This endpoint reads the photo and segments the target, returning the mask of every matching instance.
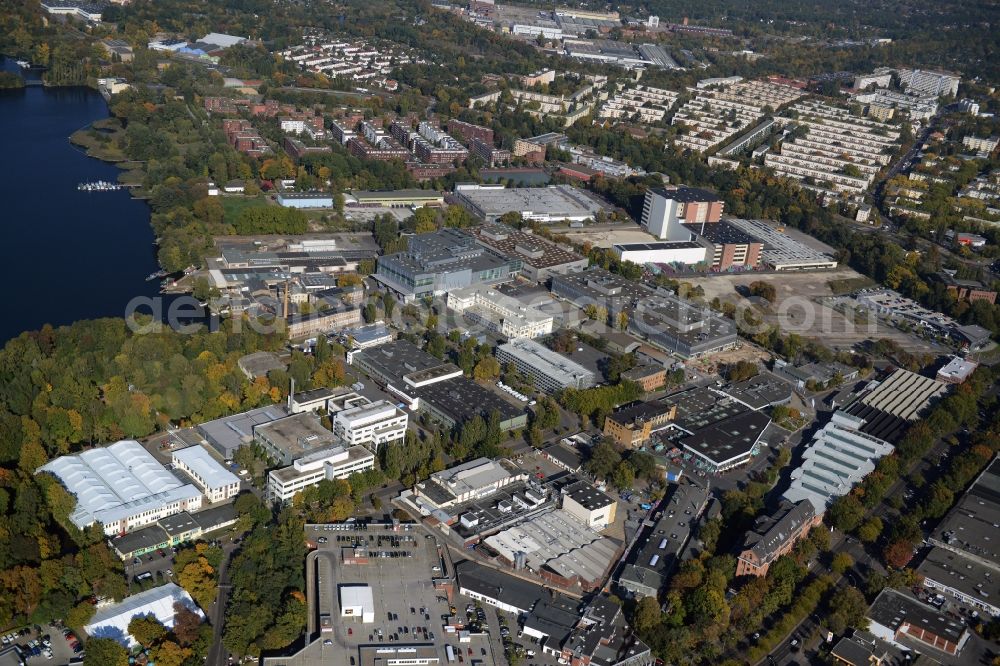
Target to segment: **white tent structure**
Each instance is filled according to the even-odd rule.
[[[173,628],[175,615],[174,604],[181,603],[201,617],[205,617],[188,593],[174,583],[167,584],[144,591],[126,598],[122,601],[100,608],[84,628],[88,635],[93,638],[107,638],[115,640],[130,648],[137,643],[128,632],[128,625],[134,617],[152,617],[168,628]]]

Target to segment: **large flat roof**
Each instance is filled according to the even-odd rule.
[[[216,488],[240,483],[238,478],[219,463],[202,447],[197,445],[174,451],[172,455],[173,459],[181,462],[199,477],[198,481],[208,488]]]
[[[585,260],[582,256],[540,236],[522,231],[500,224],[488,224],[471,230],[479,242],[511,258],[517,259],[536,268],[552,267]]]
[[[565,185],[557,185],[537,188],[461,187],[456,188],[455,196],[461,201],[469,204],[474,213],[487,220],[493,220],[508,212],[520,212],[527,218],[543,216],[552,220],[566,219],[579,220],[591,218],[599,210],[607,209],[609,206],[584,190]]]
[[[751,411],[734,416],[726,420],[697,431],[692,435],[681,440],[684,447],[717,465],[721,465],[750,454],[770,422],[770,417],[760,412]]]
[[[414,389],[413,393],[422,401],[426,401],[434,407],[448,415],[458,424],[480,415],[487,419],[494,410],[499,411],[501,421],[512,419],[524,413],[524,407],[516,407],[493,392],[481,386],[463,375]]]
[[[323,426],[317,416],[310,412],[303,412],[261,425],[254,428],[255,435],[265,438],[277,448],[291,457],[296,458],[311,452],[328,447],[337,442],[334,434]]]
[[[595,378],[595,373],[576,362],[530,339],[514,339],[497,348],[498,352],[502,350],[521,360],[543,374],[561,383],[575,386],[578,378],[590,376]]]
[[[967,629],[962,621],[953,619],[931,607],[903,593],[891,588],[887,588],[881,592],[870,607],[867,615],[869,619],[895,631],[899,629],[902,624],[907,623],[917,630],[923,630],[958,644]],[[911,636],[914,632],[905,632]]]
[[[471,590],[488,598],[495,599],[525,611],[530,610],[539,600],[549,598],[549,593],[541,586],[479,564],[467,559],[454,565],[459,587]]]

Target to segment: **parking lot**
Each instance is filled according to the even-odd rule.
[[[61,627],[50,625],[43,625],[38,632],[33,628],[25,628],[17,632],[9,632],[3,635],[3,647],[14,645],[18,647],[27,666],[37,666],[43,664],[50,666],[66,666],[75,656],[82,659],[83,648],[76,636],[72,634],[65,636]],[[76,644],[78,652],[74,652],[72,641]]]
[[[447,561],[443,558],[436,539],[419,528],[394,530],[378,524],[352,526],[338,525],[311,525],[306,528],[306,540],[316,547],[315,559],[323,558],[331,567],[332,574],[326,582],[320,572],[314,600],[310,599],[311,614],[327,612],[336,618],[322,645],[323,660],[329,656],[332,662],[348,664],[357,660],[359,646],[384,644],[432,644],[439,650],[442,662],[446,660],[445,645],[452,645],[456,652],[460,647],[457,635],[446,630],[444,619],[451,617],[451,603],[446,592],[435,589],[431,579],[449,574]],[[343,585],[368,585],[372,593],[374,622],[363,622],[361,617],[342,614],[339,591]],[[479,655],[479,645],[461,644],[464,653],[472,646]]]

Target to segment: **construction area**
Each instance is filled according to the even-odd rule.
[[[893,328],[861,311],[834,309],[835,294],[830,283],[863,283],[864,277],[852,269],[842,267],[817,273],[806,272],[715,274],[710,276],[684,278],[684,282],[703,288],[705,303],[716,299],[743,307],[752,305],[742,294],[747,294],[751,283],[759,281],[773,286],[776,294],[775,302],[768,307],[758,299],[753,300],[755,311],[762,313],[766,324],[779,326],[784,333],[794,332],[806,338],[817,340],[836,350],[849,350],[859,343],[871,339],[888,338],[898,343],[903,349],[912,353],[942,353],[933,343]]]

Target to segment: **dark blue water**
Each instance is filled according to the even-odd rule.
[[[79,192],[76,184],[95,180],[116,181],[119,171],[115,166],[90,158],[69,143],[68,138],[73,132],[109,114],[106,103],[98,93],[86,88],[58,88],[30,87],[20,90],[0,90],[0,152],[5,160],[3,198],[0,204],[0,272],[6,301],[0,315],[0,344],[26,330],[36,330],[46,323],[58,326],[82,319],[124,315],[127,303],[136,296],[157,297],[159,282],[144,279],[158,268],[148,205],[124,192]],[[15,62],[4,60],[3,69],[18,70]]]

